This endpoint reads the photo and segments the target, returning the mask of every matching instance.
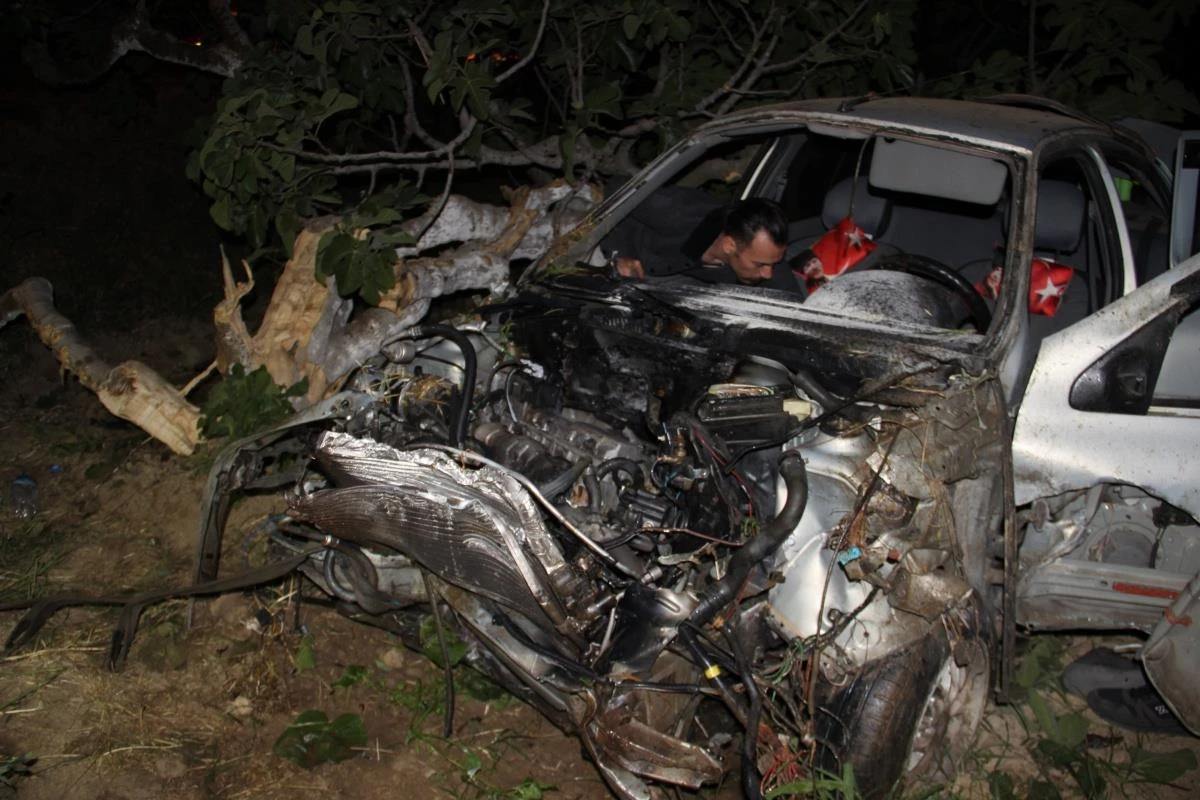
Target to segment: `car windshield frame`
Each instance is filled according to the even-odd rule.
[[[1003,164],[1008,174],[1006,192],[996,205],[1007,220],[1015,220],[1004,233],[1005,271],[1016,269],[1025,223],[1021,216],[1027,203],[1021,195],[1027,191],[1028,165],[1033,152],[1009,143],[978,137],[963,137],[923,127],[825,112],[794,112],[779,118],[753,119],[714,123],[701,128],[660,156],[601,203],[522,277],[524,283],[542,285],[553,291],[559,277],[572,274],[611,279],[614,286],[631,279],[619,279],[600,255],[599,242],[646,198],[697,163],[716,146],[741,139],[774,135],[775,139],[749,167],[736,197],[757,196],[762,181],[787,136],[838,133],[848,139],[867,140],[877,136],[910,141],[954,152],[983,157]],[[808,322],[852,328],[866,335],[897,336],[913,343],[937,343],[958,351],[978,353],[991,348],[1010,323],[1011,309],[1018,306],[1005,290],[996,301],[992,312],[996,318],[985,334],[971,330],[859,319],[796,303],[787,315],[799,326]],[[736,314],[723,316],[731,324],[753,324],[753,319]],[[738,287],[753,292],[771,293],[767,288]],[[643,288],[652,292],[656,279],[650,278]]]

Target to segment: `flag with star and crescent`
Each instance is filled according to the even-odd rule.
[[[802,266],[799,277],[803,279],[809,292],[815,291],[831,278],[839,275],[856,264],[876,249],[877,245],[872,239],[851,217],[846,216],[820,238],[811,248],[812,257]]]
[[[1048,316],[1054,316],[1057,312],[1075,271],[1070,267],[1040,258],[1033,258],[1032,263],[1029,304],[1030,313]]]
[[[1031,261],[1031,278],[1029,298],[1029,309],[1031,313],[1054,317],[1074,275],[1073,268],[1047,259],[1035,258]],[[998,300],[1004,267],[997,265],[974,287],[981,295],[991,300]]]

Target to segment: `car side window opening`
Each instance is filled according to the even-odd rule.
[[[1095,162],[1083,153],[1053,160],[1040,170],[1038,181],[1038,208],[1035,219],[1033,259],[1071,268],[1070,276],[1054,278],[1055,287],[1048,284],[1045,275],[1034,274],[1030,292],[1031,318],[1048,317],[1055,321],[1048,327],[1057,330],[1083,318],[1121,295],[1123,258],[1116,226],[1124,223],[1112,207]],[[1052,292],[1059,292],[1058,304],[1044,305],[1038,299],[1049,297]],[[1037,271],[1040,265],[1035,261],[1033,268]]]
[[[1143,163],[1132,155],[1109,148],[1103,154],[1108,170],[1120,198],[1120,210],[1129,238],[1137,283],[1141,285],[1162,273],[1169,267],[1170,204],[1165,184],[1150,164]]]

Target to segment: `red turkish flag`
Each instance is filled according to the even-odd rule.
[[[1031,313],[1054,317],[1075,271],[1070,267],[1045,259],[1035,258],[1032,262],[1029,307]],[[999,299],[1001,282],[1003,277],[1003,266],[995,265],[983,279],[975,284],[976,291],[984,297],[993,301]]]
[[[807,262],[802,268],[800,277],[804,280],[810,293],[815,291],[831,278],[840,274],[856,264],[876,249],[877,245],[866,232],[855,223],[851,217],[847,216],[821,237],[811,248],[814,257]]]
[[[1055,316],[1075,272],[1072,268],[1049,260],[1034,258],[1032,264],[1029,303],[1029,309],[1031,313],[1049,316]]]
[[[977,282],[974,287],[979,294],[985,298],[994,301],[998,299],[1000,295],[1000,291],[1003,275],[1003,266],[998,264],[993,267],[981,281]]]

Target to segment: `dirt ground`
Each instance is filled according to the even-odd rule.
[[[517,787],[555,786],[554,798],[607,797],[597,774],[580,757],[578,745],[518,702],[479,702],[459,693],[452,740],[441,739],[441,672],[422,656],[406,651],[387,633],[351,623],[328,609],[304,606],[299,621],[309,633],[310,647],[296,628],[286,584],[256,593],[233,594],[197,606],[193,628],[185,628],[187,601],[168,602],[146,612],[126,669],[114,675],[102,666],[116,610],[73,610],[57,615],[32,645],[0,662],[0,755],[31,754],[33,776],[16,781],[21,798],[292,798],[299,792],[365,800],[397,796],[516,797]],[[187,584],[192,571],[205,457],[178,459],[134,429],[111,419],[87,392],[71,381],[61,382],[52,356],[25,329],[6,330],[0,383],[21,388],[0,397],[0,460],[6,474],[23,469],[38,480],[42,512],[32,520],[15,519],[7,499],[0,509],[0,601],[65,590],[97,594]],[[272,753],[273,743],[298,714],[309,709],[361,715],[369,740],[350,760],[305,771]],[[267,498],[238,505],[230,521],[226,570],[237,571],[240,544],[274,500]],[[189,327],[160,323],[135,332],[137,339],[161,344]],[[19,612],[0,614],[6,636]],[[311,669],[299,663],[301,650],[313,654]]]
[[[194,626],[186,627],[187,602],[168,602],[147,611],[124,671],[112,674],[102,666],[116,611],[71,609],[56,616],[31,646],[0,660],[0,797],[142,799],[330,797],[601,798],[609,795],[576,744],[522,704],[502,698],[483,703],[460,694],[453,737],[441,738],[440,671],[383,632],[354,624],[325,609],[303,606],[297,628],[290,601],[295,585],[286,584],[260,592],[234,594],[195,606]],[[96,88],[53,92],[28,84],[4,90],[0,113],[0,152],[12,154],[0,174],[0,291],[32,274],[51,278],[59,305],[107,359],[139,358],[181,385],[205,366],[212,356],[208,316],[219,295],[219,237],[207,217],[204,199],[183,179],[186,125],[211,102],[212,86],[133,63]],[[110,415],[58,365],[25,324],[16,321],[0,334],[0,603],[67,590],[97,594],[186,584],[191,580],[202,488],[213,450],[181,459]],[[940,794],[971,799],[996,796],[995,775],[1010,775],[1018,797],[1026,796],[1030,779],[1047,780],[1068,797],[1081,795],[1072,775],[1030,757],[1042,738],[1027,708],[990,712],[963,776]],[[277,739],[303,711],[359,715],[368,739],[348,760],[305,770],[272,752]],[[1120,760],[1133,745],[1163,751],[1195,747],[1195,741],[1125,735],[1088,716],[1094,758]],[[251,546],[256,523],[278,503],[269,497],[237,505],[227,530],[226,569],[236,569],[243,543]],[[15,519],[7,496],[9,482],[22,470],[38,480],[42,512],[32,520]],[[1196,797],[1199,784],[1193,771],[1170,786],[1131,784],[1113,789],[1130,797]],[[0,635],[7,636],[20,612],[0,613]],[[700,797],[732,797],[737,790],[729,786],[701,792]],[[1076,653],[1090,643],[1074,639]]]

